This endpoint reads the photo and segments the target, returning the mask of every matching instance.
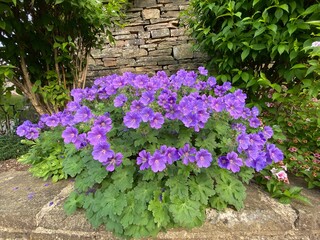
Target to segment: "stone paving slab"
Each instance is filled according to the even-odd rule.
[[[21,171],[9,171],[0,174],[0,240],[18,239],[29,240],[77,239],[81,240],[92,239],[102,240],[107,239],[118,239],[102,228],[98,230],[93,229],[86,220],[82,211],[68,217],[63,210],[63,202],[73,189],[73,182],[67,180],[56,183],[46,182],[40,179],[33,178],[30,173]],[[258,186],[250,185],[247,189],[247,197],[244,210],[238,211],[230,209],[220,212],[207,209],[207,222],[201,227],[190,230],[178,229],[173,229],[158,235],[157,239],[216,239],[230,240],[234,239],[253,240],[273,239],[278,240],[286,239],[293,240],[320,240],[320,190],[304,190],[304,194],[308,196],[313,205],[309,206],[296,202],[290,205],[284,205],[269,197],[267,193],[260,190]]]

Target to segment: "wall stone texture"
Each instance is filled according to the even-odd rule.
[[[114,45],[108,44],[101,50],[93,50],[91,53],[93,57],[89,63],[89,71],[88,75],[89,81],[101,76],[109,75],[114,73],[121,74],[128,71],[139,73],[152,75],[159,71],[163,70],[170,75],[180,69],[195,70],[206,61],[206,55],[193,51],[192,47],[193,39],[188,36],[186,32],[187,28],[183,26],[179,17],[181,11],[185,10],[188,6],[188,0],[134,0],[132,6],[128,9],[127,14],[126,24],[124,28],[113,29],[112,33],[116,41]]]

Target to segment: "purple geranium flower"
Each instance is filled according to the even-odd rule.
[[[139,128],[140,123],[142,119],[141,120],[141,116],[137,113],[135,112],[127,112],[125,116],[124,117],[124,121],[123,119],[124,124],[126,127],[135,129]]]
[[[200,74],[206,76],[208,75],[208,69],[207,71],[204,67],[200,66],[198,69]]]
[[[143,92],[141,98],[140,97],[140,102],[146,106],[150,104],[150,103],[154,101],[154,93],[155,95],[154,91],[145,91],[147,92]]]
[[[239,172],[240,171],[240,167],[244,164],[243,163],[242,159],[238,157],[238,154],[234,152],[231,152],[227,154],[226,158],[228,159],[229,163],[227,167],[228,170],[230,170],[235,173],[235,172]]]
[[[258,128],[261,124],[260,120],[256,117],[253,117],[249,119],[249,123],[250,127],[254,128]]]
[[[130,111],[133,112],[139,112],[145,107],[143,103],[141,101],[135,100],[133,101],[132,102],[130,107]]]
[[[248,134],[244,133],[240,133],[242,134],[238,135],[237,139],[238,145],[238,151],[241,152],[244,150],[248,149],[248,148],[250,144],[249,139],[250,141]]]
[[[284,159],[284,155],[283,155],[282,151],[273,144],[267,144],[266,148],[267,150],[267,157],[274,161],[276,163],[283,160]]]
[[[28,139],[37,139],[39,136],[39,130],[35,127],[30,127],[26,133],[25,137]]]
[[[50,116],[45,119],[45,124],[50,127],[57,127],[59,125],[60,121],[58,117],[54,115]]]
[[[90,109],[86,106],[82,106],[84,107],[80,107],[77,111],[74,117],[74,122],[77,123],[83,122],[87,122],[92,118],[92,114]]]
[[[271,127],[269,126],[265,126],[262,133],[264,134],[262,135],[266,138],[264,139],[270,139],[273,135],[273,131]]]
[[[160,129],[162,126],[164,122],[164,119],[161,113],[157,112],[156,112],[150,121],[150,124],[151,128]]]
[[[68,111],[74,112],[77,111],[80,107],[81,106],[79,102],[73,101],[72,101],[68,103],[66,109]]]
[[[208,150],[204,149],[200,149],[196,154],[195,157],[197,166],[201,168],[208,168],[210,165],[212,161],[212,156],[210,152]]]
[[[127,98],[125,94],[119,94],[119,95],[115,97],[114,102],[114,106],[117,107],[122,107],[127,100]]]
[[[94,128],[93,126],[89,132],[88,131],[87,138],[90,144],[94,146],[94,145],[98,145],[100,143],[106,142],[107,138],[106,137],[106,130],[103,128],[99,126],[94,126]]]
[[[165,161],[169,164],[171,164],[179,159],[180,157],[177,149],[173,147],[168,147],[166,150],[165,155],[167,159],[167,161]]]
[[[191,147],[190,146],[189,144],[185,144],[184,147],[180,148],[178,151],[178,153],[181,159],[182,159],[182,163],[186,165],[190,162],[195,162],[196,158],[195,159],[195,155],[197,152],[195,148]]]
[[[149,168],[150,167],[149,162],[151,155],[150,153],[145,150],[139,152],[139,157],[137,159],[137,164],[140,165],[140,170],[144,170]]]
[[[109,132],[112,128],[112,119],[109,117],[105,115],[101,115],[103,116],[98,116],[94,122],[94,126],[98,126],[104,129],[106,131],[104,132]]]
[[[97,145],[94,146],[93,149],[92,153],[93,159],[97,160],[102,163],[104,163],[110,158],[114,156],[114,152],[110,149],[110,144],[106,143],[101,143]]]
[[[144,107],[146,108],[143,108],[140,115],[141,115],[141,118],[143,122],[147,122],[153,119],[154,115],[154,113],[152,109],[148,107]]]
[[[166,167],[166,160],[165,156],[160,153],[159,151],[155,151],[155,153],[150,158],[148,162],[151,167],[152,171],[155,172],[159,172],[163,171]]]
[[[64,143],[68,144],[69,143],[74,143],[77,139],[78,134],[78,130],[74,127],[68,127],[62,132],[62,136],[64,140]]]
[[[225,156],[220,156],[218,159],[218,165],[222,168],[227,169],[229,165],[229,161],[227,157]]]
[[[110,172],[114,171],[115,167],[120,165],[122,163],[123,155],[120,153],[115,154],[113,153],[111,157],[110,157],[105,161],[103,163],[104,166],[106,166],[106,170]]]
[[[77,150],[78,148],[78,150],[83,148],[87,146],[88,142],[87,140],[86,133],[81,133],[83,134],[79,134],[74,142],[73,142],[76,148]]]

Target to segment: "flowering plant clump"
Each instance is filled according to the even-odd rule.
[[[63,128],[62,137],[65,144],[65,157],[63,161],[64,170],[70,176],[75,177],[75,190],[68,199],[65,205],[66,212],[71,213],[79,207],[85,209],[87,217],[93,226],[97,227],[103,223],[108,229],[119,235],[133,237],[153,236],[163,229],[176,226],[192,227],[201,225],[205,219],[205,208],[210,206],[221,210],[228,205],[241,209],[245,197],[245,189],[243,182],[248,183],[255,171],[260,171],[272,163],[282,161],[284,157],[282,151],[268,141],[273,135],[272,127],[262,126],[257,108],[248,109],[245,104],[246,95],[240,90],[234,90],[229,82],[217,86],[215,77],[208,77],[206,68],[200,67],[198,72],[181,70],[169,77],[165,72],[159,72],[153,77],[128,73],[121,75],[112,75],[96,79],[93,86],[89,88],[72,90],[73,101],[69,102],[65,110],[52,115],[43,115],[38,124],[25,123],[17,128],[17,133],[30,139],[36,139],[42,129],[48,127],[52,129],[58,126]]]

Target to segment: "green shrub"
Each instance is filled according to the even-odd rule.
[[[24,144],[21,143],[21,138],[15,135],[1,135],[0,138],[0,160],[3,160],[14,159],[24,154],[28,151],[29,147]]]
[[[62,179],[68,178],[63,169],[62,163],[64,158],[65,147],[61,135],[62,129],[57,128],[49,131],[43,131],[38,139],[34,140],[24,140],[24,143],[30,148],[29,151],[18,159],[19,162],[32,165],[29,171],[36,177],[42,178],[45,180],[52,177],[52,181],[55,182]]]
[[[306,63],[308,59],[308,54],[301,50],[320,37],[312,36],[316,30],[315,26],[308,24],[309,21],[318,20],[320,16],[320,1],[288,0],[257,0],[251,1],[243,0],[235,1],[213,0],[204,1],[200,0],[192,0],[190,10],[186,13],[192,16],[187,18],[191,34],[197,41],[197,46],[207,53],[211,58],[207,65],[208,68],[214,71],[217,78],[223,81],[231,81],[233,85],[245,89],[251,101],[258,103],[261,107],[265,107],[266,91],[258,92],[265,88],[271,88],[275,90],[274,99],[281,90],[281,85],[285,84],[288,89],[295,88],[299,93],[300,89],[296,87],[313,82],[312,78],[306,80],[306,69],[301,68],[301,63]],[[319,85],[313,88],[319,89]]]

